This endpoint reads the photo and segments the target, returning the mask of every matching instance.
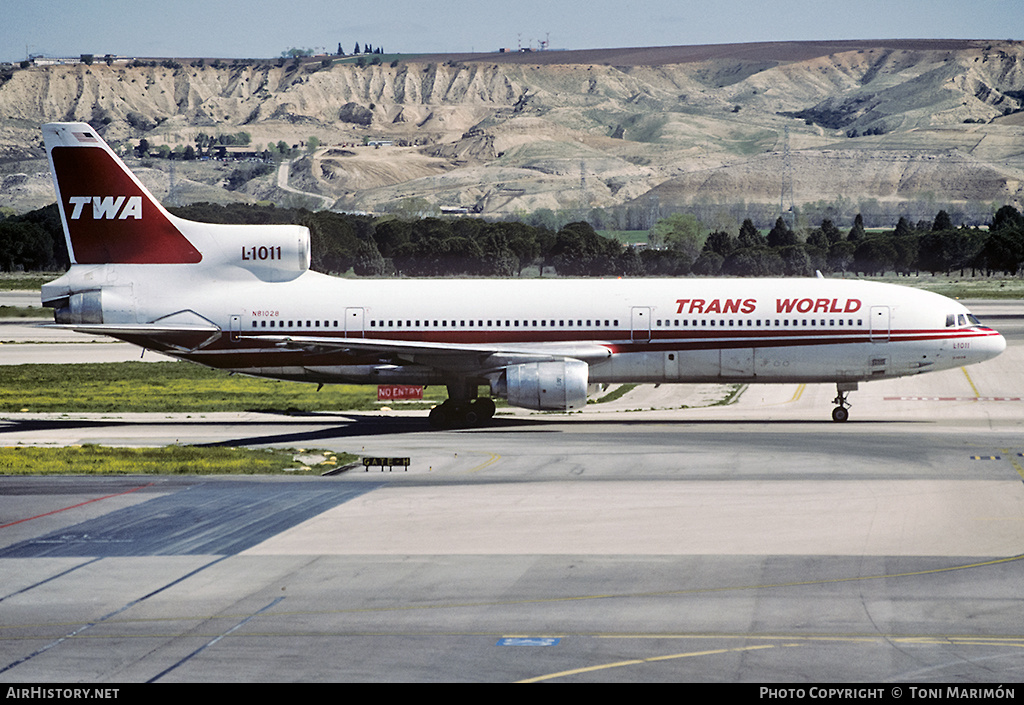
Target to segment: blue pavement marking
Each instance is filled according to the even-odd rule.
[[[561,638],[547,637],[506,637],[498,640],[496,646],[553,646],[559,644]]]
[[[212,481],[200,484],[92,519],[48,535],[18,543],[0,551],[0,558],[47,557],[190,555],[234,555],[325,511],[380,487],[384,483],[289,482]]]

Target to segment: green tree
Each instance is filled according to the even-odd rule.
[[[866,237],[866,232],[864,227],[862,214],[858,213],[855,217],[854,224],[847,237],[848,241],[856,243],[862,240]]]
[[[981,251],[978,258],[978,264],[989,273],[996,271],[1016,275],[1024,258],[1024,234],[1019,230],[1006,228],[989,234]]]
[[[553,264],[560,274],[571,276],[592,276],[612,273],[621,248],[617,241],[599,236],[587,222],[576,222],[568,224],[557,233],[554,245],[549,254],[549,264]]]
[[[750,219],[745,219],[742,224],[737,239],[738,248],[757,248],[765,245],[766,241],[757,228],[755,227]]]
[[[912,235],[914,231],[907,219],[901,216],[898,221],[894,233],[894,237],[906,237]]]
[[[693,214],[675,213],[665,218],[657,221],[652,229],[652,234],[649,238],[653,244],[657,243],[673,251],[685,262],[687,267],[695,261],[699,255],[706,239],[706,228]]]
[[[781,275],[785,273],[785,264],[779,254],[774,250],[764,247],[739,248],[725,258],[720,271],[724,274],[734,276],[755,276],[760,277]]]
[[[834,243],[829,247],[826,260],[830,271],[835,272],[845,272],[850,271],[854,261],[854,254],[857,246],[856,242],[847,240]]]
[[[697,260],[692,264],[691,273],[701,276],[716,276],[721,272],[725,258],[720,254],[711,250],[705,249]]]
[[[18,218],[11,218],[0,222],[0,270],[5,272],[20,271],[33,271],[55,267],[53,238],[41,224],[34,222],[28,222]]]
[[[778,249],[778,255],[782,260],[784,268],[784,273],[788,276],[812,276],[813,270],[810,257],[804,245],[798,244],[793,244],[782,247]]]
[[[864,273],[868,275],[884,274],[884,272],[893,269],[897,258],[897,252],[889,236],[878,236],[866,239],[857,245],[854,255],[853,267],[855,271]]]
[[[796,234],[791,230],[785,220],[780,216],[777,220],[774,226],[767,236],[767,243],[769,247],[778,248],[796,245],[798,241]]]
[[[708,236],[701,253],[714,253],[724,258],[737,248],[737,244],[734,238],[728,232],[722,231],[715,231]]]
[[[944,210],[940,210],[936,216],[931,227],[932,232],[951,230],[955,227],[954,226],[948,213]]]
[[[1018,210],[1012,206],[1007,205],[1000,208],[995,214],[989,227],[990,231],[999,231],[1007,229],[1020,230],[1024,229],[1024,218]]]

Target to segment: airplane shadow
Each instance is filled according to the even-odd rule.
[[[61,431],[83,431],[105,429],[154,427],[209,428],[215,427],[236,430],[239,434],[227,439],[194,444],[202,447],[268,445],[308,445],[316,442],[355,437],[396,436],[418,433],[447,434],[528,433],[563,433],[573,428],[629,427],[638,429],[660,427],[726,429],[753,425],[786,428],[830,426],[838,432],[845,426],[868,424],[928,424],[928,420],[851,420],[841,425],[826,419],[782,419],[774,420],[627,418],[615,415],[600,418],[591,416],[549,417],[498,416],[482,427],[441,430],[431,429],[426,417],[398,417],[351,415],[335,412],[262,412],[277,418],[245,419],[229,421],[206,419],[169,420],[81,419],[36,419],[0,418],[0,445],[6,436],[12,437],[34,432]]]

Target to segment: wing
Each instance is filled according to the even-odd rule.
[[[372,352],[399,357],[403,360],[449,370],[483,370],[515,364],[572,358],[584,361],[592,364],[609,358],[613,354],[610,344],[597,342],[511,343],[482,343],[466,344],[372,338],[340,338],[313,336],[276,335],[251,335],[241,334],[243,338],[272,344],[281,347],[322,353],[335,352]]]

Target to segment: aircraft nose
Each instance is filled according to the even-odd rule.
[[[991,359],[1005,351],[1007,344],[1004,336],[993,330],[991,333],[978,341],[979,344],[975,347],[979,357],[979,361]]]

